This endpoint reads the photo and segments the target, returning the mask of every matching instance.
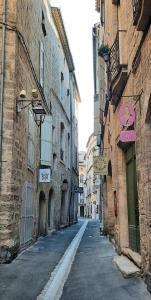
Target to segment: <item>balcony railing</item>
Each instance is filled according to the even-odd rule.
[[[145,31],[150,23],[151,23],[151,1],[149,0],[133,0],[133,24],[137,26],[137,30],[140,31]]]
[[[115,40],[111,48],[110,55],[110,62],[109,75],[110,79],[109,77],[111,83],[111,85],[116,78],[119,73],[121,68],[120,64],[120,60],[119,45],[119,31],[116,36]]]
[[[133,24],[136,25],[138,21],[141,11],[142,0],[133,0]]]
[[[128,76],[128,68],[127,47],[127,35],[126,37],[127,31],[125,30],[119,30],[116,35],[114,42],[110,50],[110,58],[108,72],[109,89],[108,94],[108,98],[112,100],[111,101],[113,105],[117,106],[118,103],[122,94],[124,88],[126,84]]]

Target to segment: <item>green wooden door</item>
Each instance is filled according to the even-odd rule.
[[[127,187],[127,191],[128,211],[128,217],[129,237],[129,246],[133,251],[140,252],[140,241],[139,222],[139,218],[138,199],[137,185],[136,170],[136,164],[135,149],[134,145],[127,150],[126,155],[126,171]]]

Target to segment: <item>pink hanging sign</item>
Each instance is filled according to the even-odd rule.
[[[120,141],[123,142],[135,142],[136,140],[136,131],[134,130],[129,130],[127,131],[121,131],[120,136]]]
[[[125,103],[121,105],[119,111],[119,117],[121,125],[126,126],[130,126],[134,123],[135,119],[135,113],[134,109],[132,105],[128,103]]]

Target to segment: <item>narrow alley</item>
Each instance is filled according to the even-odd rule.
[[[151,4],[151,0],[18,0],[0,0],[0,300],[151,300]]]
[[[61,297],[53,298],[49,292],[50,288],[49,283],[52,284],[51,278],[57,275],[52,276],[52,272],[59,263],[66,249],[70,248],[71,242],[85,224],[85,230],[80,244],[74,259],[69,276],[64,286],[61,300],[106,300],[110,299],[115,300],[123,299],[121,300],[149,300],[150,297],[142,278],[131,278],[125,279],[113,262],[113,259],[117,254],[114,249],[108,238],[100,235],[99,226],[99,222],[90,220],[89,221],[81,220],[78,223],[44,238],[39,238],[35,245],[27,249],[10,264],[1,265],[0,272],[0,300],[27,300],[46,299],[55,300]],[[60,286],[59,280],[56,289]],[[57,271],[60,273],[60,266]],[[44,288],[47,283],[47,289]]]

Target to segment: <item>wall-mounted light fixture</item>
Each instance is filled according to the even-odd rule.
[[[110,58],[110,47],[109,49],[108,45],[106,45],[102,44],[98,50],[98,55],[103,58],[104,62],[107,63],[109,62]]]
[[[34,119],[37,126],[40,126],[44,121],[46,113],[46,111],[43,105],[42,104],[42,100],[38,99],[38,93],[36,89],[33,89],[31,94],[32,98],[33,99],[27,99],[26,96],[26,91],[24,90],[21,91],[18,98],[17,97],[16,104],[16,109],[17,113],[20,113],[21,111],[29,106],[31,106],[31,108],[33,112]]]

